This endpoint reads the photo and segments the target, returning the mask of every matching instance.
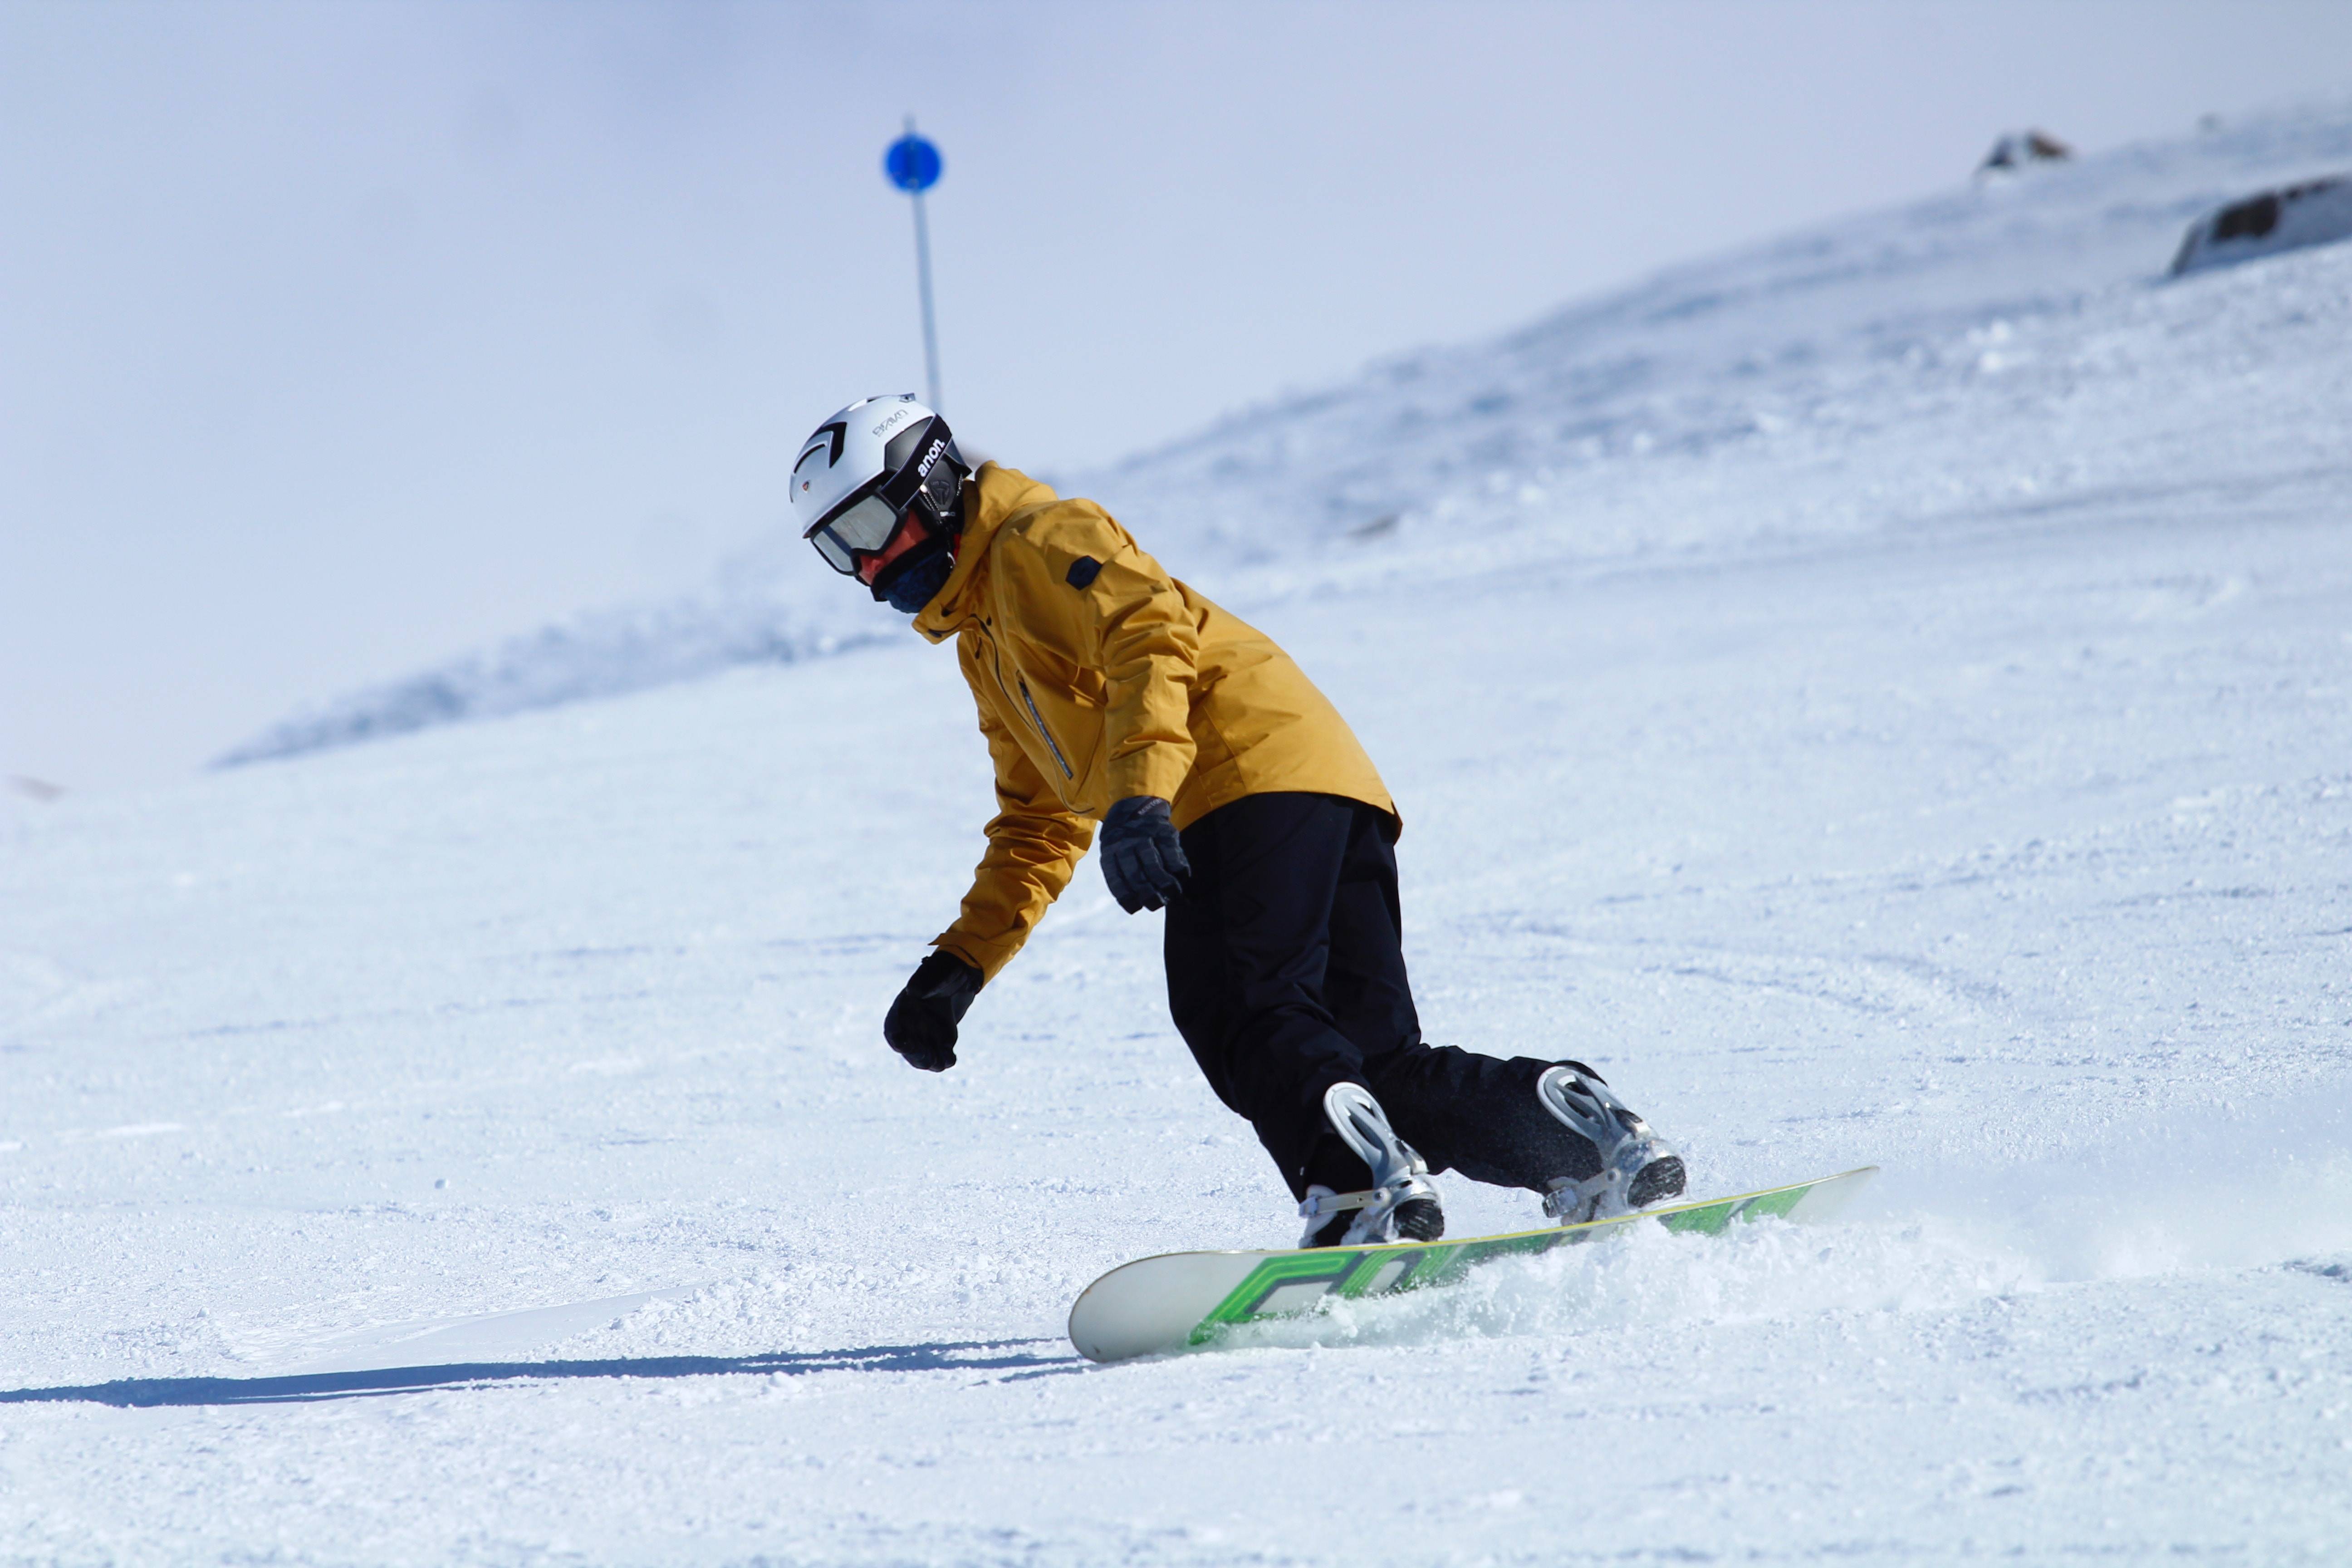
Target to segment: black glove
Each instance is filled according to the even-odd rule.
[[[1170,802],[1160,797],[1144,795],[1125,798],[1114,804],[1107,814],[1098,843],[1105,879],[1117,902],[1129,914],[1144,909],[1157,910],[1181,899],[1183,879],[1192,870],[1171,821]]]
[[[941,1072],[956,1065],[957,1026],[985,981],[982,972],[945,950],[934,950],[920,964],[890,1006],[883,1025],[886,1040],[909,1065],[927,1071]]]

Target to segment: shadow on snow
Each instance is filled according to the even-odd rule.
[[[1009,1371],[1024,1377],[1081,1371],[1087,1364],[1076,1355],[1042,1355],[1018,1347],[1059,1342],[1044,1339],[867,1347],[828,1352],[782,1352],[736,1358],[692,1356],[550,1362],[484,1362],[247,1378],[206,1377],[125,1379],[95,1385],[0,1391],[0,1404],[90,1402],[128,1408],[310,1402],[421,1392],[502,1382],[593,1378],[670,1378],[730,1375],[776,1376],[830,1372]]]

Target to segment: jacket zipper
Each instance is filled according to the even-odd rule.
[[[1021,696],[1034,726],[1045,742],[1067,779],[1074,780],[1074,772],[1059,746],[1045,725],[1023,677],[1016,672],[1016,683],[1020,686]]]
[[[1045,725],[1023,677],[1016,671],[1016,679],[1023,702],[1036,731],[1045,741],[1067,780],[1075,782],[1075,773],[1066,757]],[[1003,679],[1002,649],[994,637],[992,625],[984,616],[977,618],[988,643],[1000,689],[1011,694]]]

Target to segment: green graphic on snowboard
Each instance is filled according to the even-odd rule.
[[[1821,1183],[1807,1183],[1750,1194],[1640,1213],[1577,1226],[1447,1243],[1408,1243],[1364,1248],[1332,1248],[1269,1254],[1190,1331],[1189,1343],[1202,1345],[1227,1326],[1301,1311],[1326,1296],[1355,1299],[1451,1283],[1477,1265],[1504,1256],[1536,1256],[1559,1247],[1585,1243],[1619,1227],[1645,1219],[1655,1220],[1674,1234],[1719,1235],[1735,1222],[1789,1215]]]

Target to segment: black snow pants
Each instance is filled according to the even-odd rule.
[[[1360,802],[1310,793],[1247,795],[1197,820],[1181,835],[1192,872],[1182,899],[1168,907],[1163,944],[1171,1016],[1223,1103],[1250,1121],[1297,1198],[1315,1182],[1346,1193],[1368,1186],[1370,1173],[1330,1130],[1320,1103],[1330,1085],[1351,1080],[1371,1090],[1398,1134],[1439,1172],[1452,1167],[1480,1182],[1543,1191],[1554,1178],[1591,1176],[1600,1165],[1592,1144],[1561,1126],[1540,1106],[1533,1084],[1550,1062],[1525,1058],[1506,1060],[1423,1043],[1402,960],[1397,871],[1384,813]]]

